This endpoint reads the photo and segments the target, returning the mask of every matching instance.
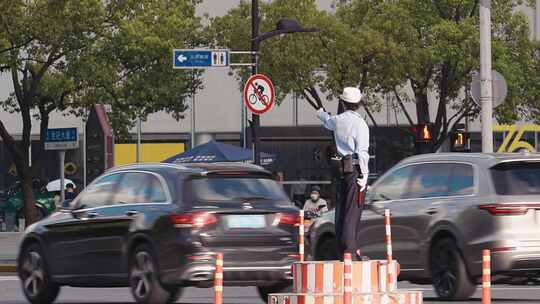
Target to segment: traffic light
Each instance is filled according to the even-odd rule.
[[[413,132],[415,136],[417,142],[429,142],[432,140],[431,125],[432,124],[422,123],[424,124],[419,124],[414,127],[413,128]]]
[[[451,137],[451,151],[456,152],[465,152],[470,151],[470,134],[467,132],[463,130],[459,130],[455,132],[454,132]]]
[[[428,123],[423,123],[415,125],[411,129],[411,130],[415,138],[415,143],[416,149],[418,154],[429,153],[433,152],[432,149],[432,124]]]

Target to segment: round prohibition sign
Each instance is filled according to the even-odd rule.
[[[270,110],[274,103],[275,99],[275,92],[274,87],[270,79],[266,76],[262,74],[257,74],[250,77],[246,83],[243,92],[243,97],[244,103],[249,110],[253,113],[258,114],[262,114]]]

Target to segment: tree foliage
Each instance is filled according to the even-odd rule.
[[[180,119],[187,107],[183,101],[201,87],[200,71],[180,71],[171,69],[171,53],[174,48],[191,48],[198,47],[204,43],[200,21],[195,15],[195,8],[198,1],[177,0],[173,1],[116,1],[114,12],[109,18],[110,28],[82,62],[81,75],[87,88],[91,88],[85,92],[84,102],[91,104],[98,100],[107,100],[112,106],[113,112],[111,116],[114,128],[118,135],[125,133],[138,116],[144,118],[149,114],[159,111],[165,111]]]
[[[436,150],[446,139],[456,125],[466,117],[476,117],[479,110],[468,95],[472,72],[479,69],[479,0],[446,0],[442,1],[412,0],[383,1],[375,0],[352,0],[338,5],[334,13],[324,12],[318,9],[314,0],[276,1],[261,6],[262,30],[269,31],[280,18],[295,18],[305,26],[320,27],[322,32],[313,35],[297,34],[263,42],[260,61],[261,70],[273,79],[281,98],[290,93],[299,93],[315,108],[320,106],[320,100],[325,97],[331,99],[337,96],[345,86],[357,86],[365,92],[364,106],[373,123],[377,124],[370,112],[380,109],[383,99],[389,96],[395,100],[410,124],[432,123],[434,139],[432,149]],[[538,87],[533,81],[538,79],[538,44],[530,40],[530,26],[525,15],[515,9],[525,1],[493,0],[493,67],[504,75],[509,84],[509,95],[505,104],[495,111],[498,119],[504,122],[529,117],[538,111]],[[238,7],[233,9],[227,15],[212,19],[215,39],[219,46],[235,49],[248,49],[250,33],[250,4],[243,0]],[[240,84],[245,81],[247,71],[236,71]],[[407,104],[415,104],[415,113],[409,113]]]
[[[199,75],[171,70],[171,50],[175,47],[189,47],[201,43],[200,20],[195,15],[195,6],[200,1],[182,0],[154,1],[150,0],[113,0],[109,1],[93,0],[70,1],[26,0],[0,0],[0,69],[11,76],[14,91],[6,100],[0,101],[0,105],[4,110],[19,113],[22,123],[22,140],[17,142],[0,121],[0,135],[15,164],[19,177],[23,182],[23,192],[27,222],[32,223],[36,218],[31,182],[34,173],[39,166],[40,157],[44,153],[36,153],[31,166],[28,160],[33,114],[40,120],[41,142],[40,150],[43,150],[43,138],[49,123],[49,114],[54,111],[68,111],[80,115],[81,110],[97,103],[111,104],[116,130],[127,130],[136,115],[143,117],[153,112],[164,110],[174,114],[178,119],[186,108],[184,99],[200,86]]]
[[[434,149],[438,148],[447,138],[454,126],[467,116],[475,117],[479,110],[472,102],[467,92],[469,88],[472,72],[479,69],[479,12],[478,1],[423,1],[402,0],[385,3],[375,27],[384,33],[398,46],[398,57],[386,69],[394,83],[389,83],[393,88],[398,102],[413,101],[416,106],[417,123],[433,123]],[[505,76],[509,85],[509,94],[506,104],[496,112],[500,120],[516,119],[520,118],[516,110],[521,98],[529,93],[523,81],[527,76],[524,72],[527,66],[532,63],[529,54],[536,46],[530,39],[530,28],[526,16],[516,12],[517,1],[493,1],[492,19],[493,23],[493,67]],[[357,0],[352,5],[365,1]],[[436,110],[431,114],[430,109]]]
[[[260,2],[260,32],[262,33],[274,30],[279,19],[285,18],[297,20],[303,27],[315,27],[321,29],[321,33],[296,33],[275,37],[261,42],[259,61],[259,71],[270,76],[278,90],[276,91],[279,104],[287,94],[295,93],[305,97],[314,107],[319,107],[321,103],[317,90],[322,86],[324,78],[321,73],[324,61],[324,45],[320,37],[331,36],[330,31],[335,25],[331,16],[327,13],[319,10],[314,0],[300,0],[296,1],[276,0],[268,3]],[[212,29],[214,41],[217,46],[229,48],[233,50],[250,50],[251,24],[251,7],[250,2],[242,0],[239,5],[224,16],[212,19]],[[235,74],[239,82],[239,86],[243,86],[249,75],[250,70],[243,68],[236,68]],[[238,57],[233,59],[247,61],[251,59]]]

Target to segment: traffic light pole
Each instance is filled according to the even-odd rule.
[[[252,0],[251,15],[251,19],[252,39],[251,43],[252,59],[252,75],[258,74],[258,56],[259,46],[260,42],[256,39],[259,35],[259,5],[258,0]],[[251,132],[252,130],[252,142],[254,154],[254,161],[256,165],[260,165],[260,139],[258,135],[258,130],[260,126],[260,116],[254,113],[252,115]]]
[[[60,176],[60,202],[62,205],[65,200],[65,154],[65,150],[61,150],[57,153],[59,153],[59,160],[60,168],[59,166]]]
[[[141,143],[142,129],[142,125],[141,116],[142,115],[138,114],[137,121],[137,134],[136,153],[136,162],[139,163],[141,162]]]

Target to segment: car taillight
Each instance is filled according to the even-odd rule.
[[[514,203],[512,204],[487,204],[478,206],[478,208],[484,210],[488,211],[491,215],[525,215],[529,209],[540,209],[540,204],[518,204]]]
[[[174,214],[170,215],[170,220],[173,225],[178,228],[201,228],[211,224],[217,223],[217,219],[215,215],[205,212],[196,212],[194,213],[178,214]]]
[[[299,214],[279,213],[276,214],[275,223],[278,224],[288,225],[299,226],[300,224],[300,218]]]
[[[495,247],[497,248],[492,248],[491,251],[493,253],[498,253],[511,252],[516,250],[518,248],[514,247]]]

